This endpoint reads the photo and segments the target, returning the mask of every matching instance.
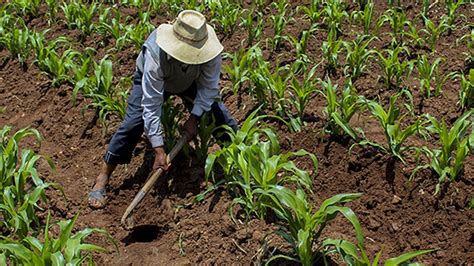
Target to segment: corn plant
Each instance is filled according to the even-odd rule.
[[[103,39],[104,45],[108,43],[110,38],[115,39],[115,50],[121,51],[129,41],[127,38],[127,34],[125,34],[125,25],[121,23],[121,13],[115,10],[116,9],[106,8],[99,18],[99,23],[97,27],[97,31],[99,32]],[[113,10],[113,16],[111,11],[111,10]]]
[[[425,44],[425,40],[423,35],[420,35],[420,31],[417,30],[416,25],[416,17],[413,22],[408,24],[409,30],[403,34],[409,38],[409,43],[416,48],[423,48]]]
[[[39,13],[40,6],[42,2],[42,0],[14,0],[10,2],[12,6],[15,10],[19,16],[23,17],[28,16],[34,17],[38,17]]]
[[[277,11],[276,14],[270,16],[270,19],[273,25],[273,29],[274,35],[272,41],[271,39],[271,44],[272,48],[274,51],[279,49],[281,45],[284,38],[283,32],[289,22],[290,21],[294,19],[290,17],[289,20],[286,16],[286,12],[288,9],[288,5],[287,0],[279,0],[278,2],[274,2],[270,5],[278,10]]]
[[[306,52],[309,38],[311,35],[311,33],[316,29],[314,28],[311,29],[302,31],[299,38],[293,37],[295,36],[289,35],[285,38],[290,41],[294,48],[296,53],[295,57],[296,61],[293,68],[296,72],[305,71],[308,64],[310,60],[307,55]]]
[[[138,24],[134,25],[128,25],[125,27],[125,31],[124,35],[127,36],[123,38],[125,38],[131,42],[135,47],[138,50],[140,50],[147,37],[155,28],[155,27],[151,22],[150,15],[148,12],[144,12],[140,14],[140,20]]]
[[[405,123],[404,119],[408,114],[412,112],[412,104],[405,104],[409,112],[401,115],[401,111],[396,102],[399,97],[404,93],[412,103],[411,94],[406,90],[402,90],[402,91],[391,96],[390,98],[388,110],[385,110],[382,105],[375,101],[368,100],[367,105],[368,109],[374,118],[378,121],[384,132],[387,141],[387,145],[385,148],[383,145],[366,140],[361,141],[359,145],[370,145],[390,154],[404,163],[403,153],[410,149],[418,150],[416,148],[404,146],[404,144],[408,137],[415,135],[417,133],[424,134],[424,123],[419,119],[417,119],[403,128],[401,127]]]
[[[391,30],[390,34],[392,39],[392,46],[403,45],[403,36],[405,33],[405,26],[408,26],[410,24],[406,17],[405,13],[402,9],[398,8],[392,8],[385,11],[378,21],[378,26],[379,28],[385,24],[388,23]]]
[[[320,65],[315,65],[309,72],[304,74],[301,82],[295,77],[293,77],[291,82],[290,89],[290,96],[288,100],[289,105],[293,107],[297,110],[297,117],[299,124],[303,124],[305,114],[305,110],[310,101],[313,97],[313,96],[317,91],[313,78],[317,69]]]
[[[142,9],[144,6],[144,0],[121,0],[120,2],[121,4],[129,7],[133,7],[137,9]]]
[[[345,11],[346,5],[342,0],[330,0],[332,1],[327,1],[323,9],[325,18],[324,19],[327,25],[328,25],[329,35],[336,39],[340,36],[342,32],[341,25],[344,19],[348,17],[348,13]]]
[[[436,50],[435,49],[436,44],[441,35],[449,29],[450,27],[447,22],[446,18],[441,19],[438,25],[436,26],[434,22],[428,18],[425,17],[424,20],[425,24],[425,28],[421,30],[426,36],[425,39],[426,43],[430,49],[432,51]]]
[[[231,59],[231,64],[223,64],[223,71],[229,78],[232,83],[232,91],[234,95],[238,97],[238,101],[237,105],[240,106],[242,99],[242,87],[245,82],[250,79],[251,71],[251,59],[254,52],[253,47],[245,51],[244,48],[233,54],[224,54],[224,57]]]
[[[474,106],[474,69],[470,69],[468,74],[466,76],[461,73],[456,75],[456,78],[460,78],[460,85],[461,89],[459,92],[459,100],[458,104],[460,104],[461,108],[473,108]]]
[[[262,12],[255,11],[254,9],[250,10],[242,10],[243,18],[238,26],[244,28],[247,30],[247,38],[246,42],[248,46],[252,45],[254,41],[255,40],[259,40],[261,35],[263,31],[263,26],[264,21]]]
[[[58,3],[58,1],[54,0],[47,0],[45,1],[48,7],[47,13],[48,19],[48,24],[51,25],[55,23],[56,23],[57,19]]]
[[[83,0],[72,0],[70,3],[64,2],[61,6],[69,29],[76,28],[82,31],[84,37],[94,32],[95,27],[93,20],[97,13],[98,15],[101,5],[96,2],[93,2],[89,5],[81,1]]]
[[[239,131],[235,132],[228,127],[225,127],[231,141],[227,146],[216,152],[208,156],[205,169],[206,177],[209,177],[213,168],[216,163],[222,168],[227,184],[236,194],[229,210],[233,217],[233,207],[237,205],[242,206],[248,217],[254,215],[262,219],[266,213],[266,208],[264,204],[268,196],[262,194],[258,194],[257,191],[267,191],[273,185],[281,185],[291,183],[309,189],[312,184],[312,180],[308,172],[298,168],[291,159],[295,157],[304,156],[308,156],[313,162],[315,169],[317,166],[317,161],[315,156],[303,150],[295,152],[282,153],[277,139],[276,133],[270,128],[257,124],[263,117],[256,116],[258,109],[246,119]]]
[[[235,4],[224,1],[214,1],[217,10],[211,22],[215,22],[218,30],[228,36],[232,34],[235,30],[236,26],[238,25],[237,20],[242,16],[243,12],[240,5]]]
[[[51,216],[49,212],[43,232],[43,238],[40,239],[33,236],[28,236],[19,240],[15,240],[2,236],[0,239],[0,263],[3,265],[83,265],[87,262],[88,265],[94,265],[92,252],[107,252],[106,248],[85,242],[87,238],[94,234],[104,235],[114,244],[116,249],[118,249],[116,242],[108,232],[102,229],[96,228],[86,228],[74,234],[72,232],[75,223],[78,217],[78,214],[71,220],[58,221],[57,225],[59,232],[56,238],[52,235],[50,222]]]
[[[297,7],[297,11],[303,13],[310,21],[312,25],[318,23],[321,18],[324,11],[322,8],[322,0],[311,0],[309,6],[304,5],[300,5]]]
[[[323,110],[327,120],[326,122],[325,131],[330,134],[336,136],[340,136],[346,134],[355,140],[359,138],[357,131],[349,123],[352,117],[363,108],[363,104],[357,94],[355,94],[351,83],[346,84],[341,94],[340,99],[338,99],[337,92],[337,84],[333,85],[330,79],[325,80],[327,81],[320,81],[322,88],[320,92],[326,99],[326,106]]]
[[[345,75],[350,75],[351,79],[354,80],[360,77],[363,73],[366,67],[366,62],[376,54],[376,50],[369,49],[367,48],[375,37],[369,38],[363,36],[357,38],[350,42],[343,42],[346,54],[346,59],[344,71]]]
[[[468,57],[466,57],[465,62],[467,65],[474,64],[474,24],[463,27],[469,29],[469,33],[467,33],[460,38],[456,40],[456,44],[459,45],[459,43],[464,42],[467,44],[468,51],[463,53]]]
[[[167,100],[163,104],[161,117],[160,121],[163,127],[163,130],[167,137],[164,139],[167,150],[171,150],[175,145],[180,136],[179,121],[183,119],[184,112],[184,108],[182,104],[174,104],[174,95]]]
[[[438,135],[440,148],[430,149],[424,146],[421,150],[428,158],[430,162],[426,165],[422,165],[416,168],[412,176],[419,170],[429,168],[433,170],[439,177],[439,182],[436,187],[435,194],[439,193],[440,187],[440,183],[447,181],[453,181],[462,173],[464,162],[470,151],[471,140],[468,140],[474,135],[467,132],[472,126],[472,111],[468,111],[458,118],[453,124],[451,128],[446,125],[445,121],[439,121],[434,117],[428,114],[426,116],[431,125],[425,127],[430,133]]]
[[[448,35],[451,34],[452,29],[454,28],[455,24],[458,14],[458,10],[463,4],[467,3],[463,0],[449,0],[445,1],[445,6],[447,13],[446,18],[446,22],[449,27],[448,28]],[[460,16],[465,16],[461,14]]]
[[[30,36],[32,33],[25,26],[23,29],[14,28],[4,34],[0,38],[0,47],[6,48],[10,53],[10,58],[17,58],[19,62],[22,67],[26,67],[26,61],[31,51],[31,47],[29,41]]]
[[[339,39],[336,39],[332,37],[332,33],[330,31],[327,41],[324,41],[321,47],[323,56],[326,62],[326,72],[331,73],[335,71],[339,66],[339,62],[338,58],[339,54],[342,50],[343,46],[343,41]]]
[[[2,217],[0,221],[0,225],[9,231],[10,234],[14,234],[21,238],[27,236],[33,224],[38,225],[39,221],[36,215],[36,210],[40,209],[39,204],[47,201],[45,190],[51,186],[57,187],[56,185],[44,182],[40,177],[35,166],[39,160],[45,160],[54,169],[51,159],[36,154],[30,149],[23,149],[20,156],[20,149],[19,145],[22,140],[29,136],[33,136],[38,141],[42,140],[38,130],[25,128],[18,131],[10,137],[11,127],[5,125],[0,132],[0,213]]]
[[[321,241],[320,237],[325,228],[327,223],[335,219],[339,212],[351,223],[357,233],[362,231],[360,224],[355,214],[350,208],[341,205],[357,199],[363,195],[359,193],[343,194],[339,194],[325,200],[316,211],[314,209],[309,202],[303,189],[298,189],[294,192],[288,188],[278,185],[273,185],[265,191],[259,189],[258,193],[266,196],[270,199],[264,203],[286,224],[279,230],[276,233],[291,244],[299,259],[297,259],[284,255],[277,255],[269,259],[267,264],[276,259],[284,259],[296,261],[306,266],[314,265],[316,258],[323,255],[321,250],[314,250],[314,246],[319,245]],[[356,234],[359,237],[361,233]],[[363,238],[358,241],[362,242]]]
[[[438,58],[432,63],[430,63],[425,54],[420,57],[419,55],[415,65],[419,73],[420,89],[420,93],[425,97],[431,97],[431,91],[433,90],[435,96],[439,96],[442,88],[449,78],[453,77],[455,73],[446,74],[446,75],[441,74],[439,68],[442,58]]]
[[[372,33],[370,33],[373,17],[374,4],[372,1],[368,1],[361,10],[358,11],[354,11],[351,15],[352,20],[356,21],[357,22],[363,26],[365,35],[369,35]]]
[[[400,58],[400,54],[404,53],[408,55],[410,51],[404,46],[399,46],[393,49],[388,49],[384,50],[384,53],[377,51],[378,56],[380,60],[379,62],[383,70],[385,76],[383,78],[385,84],[387,88],[393,87],[398,88],[401,86],[403,76],[409,76],[412,71],[414,66],[413,62],[404,60]]]

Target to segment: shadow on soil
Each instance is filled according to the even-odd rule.
[[[136,227],[131,231],[129,233],[126,237],[121,240],[121,242],[125,244],[127,246],[133,243],[142,242],[151,242],[159,238],[166,232],[167,232],[167,228],[165,227],[161,227],[157,225],[152,225],[146,224],[148,225],[141,225]]]

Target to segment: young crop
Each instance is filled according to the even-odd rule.
[[[450,129],[446,125],[445,121],[440,122],[434,117],[428,114],[426,116],[430,124],[426,129],[431,133],[437,134],[439,138],[439,144],[442,146],[438,149],[430,149],[424,146],[421,151],[427,156],[430,161],[428,164],[417,167],[412,175],[416,174],[416,170],[430,168],[439,176],[439,182],[436,187],[435,194],[439,192],[440,188],[440,184],[448,180],[453,181],[460,175],[463,169],[464,162],[470,151],[470,146],[473,143],[469,143],[473,137],[473,133],[469,134],[468,131],[472,126],[472,111],[468,111],[461,116],[455,121]]]
[[[370,145],[390,154],[404,163],[403,154],[407,150],[415,148],[403,146],[407,138],[414,135],[418,132],[423,133],[423,122],[419,119],[410,124],[403,129],[402,128],[402,124],[404,123],[404,119],[408,113],[401,115],[400,111],[401,111],[396,102],[401,94],[406,94],[412,102],[410,91],[403,91],[391,96],[388,110],[385,110],[378,102],[369,100],[367,104],[368,109],[376,120],[378,121],[384,132],[388,145],[385,147],[377,143],[372,142],[368,140],[364,140],[359,143],[361,145]],[[411,112],[411,105],[405,105],[410,112]]]
[[[218,27],[219,31],[223,33],[228,36],[232,34],[235,30],[237,23],[238,19],[242,16],[243,12],[240,5],[235,4],[224,1],[216,1],[212,3],[214,3],[215,9],[215,13],[212,21],[215,22]]]
[[[366,63],[377,51],[367,48],[375,37],[369,38],[363,36],[357,38],[351,42],[343,42],[344,47],[346,52],[346,60],[345,65],[344,72],[346,76],[350,75],[352,81],[360,77],[363,73],[366,67]]]
[[[403,34],[409,38],[409,42],[413,47],[418,48],[423,48],[425,43],[425,41],[424,36],[420,35],[420,31],[417,30],[416,25],[416,17],[413,22],[408,24],[409,28],[409,30]]]
[[[454,73],[443,75],[440,72],[439,67],[442,60],[441,58],[437,58],[433,63],[430,63],[425,54],[420,57],[419,55],[415,65],[419,73],[420,89],[420,93],[425,97],[431,97],[431,91],[433,90],[435,96],[439,96],[442,88],[449,78],[453,77]]]
[[[173,96],[163,103],[161,119],[160,120],[163,127],[163,131],[165,132],[166,136],[164,139],[167,150],[171,150],[174,146],[179,138],[180,134],[179,121],[183,119],[184,111],[184,106],[181,104],[174,104],[174,96]]]
[[[300,5],[296,8],[299,13],[300,11],[304,13],[306,17],[310,19],[311,24],[314,25],[319,21],[324,11],[322,8],[322,0],[311,0],[309,6],[304,5]]]
[[[331,80],[327,79],[327,81],[320,81],[321,85],[323,88],[320,92],[325,96],[327,106],[323,109],[327,120],[325,128],[326,132],[333,135],[338,136],[346,134],[355,140],[359,138],[356,130],[351,127],[349,123],[352,117],[356,112],[360,111],[363,106],[359,96],[355,94],[351,82],[344,87],[339,100],[337,94],[337,85],[332,84]]]
[[[45,1],[46,3],[48,8],[47,12],[48,20],[48,24],[51,25],[55,23],[56,23],[57,17],[58,5],[58,1],[54,0],[47,0]]]
[[[70,3],[64,2],[61,6],[69,29],[76,28],[82,31],[84,37],[92,33],[95,27],[93,20],[97,13],[98,15],[101,5],[96,2],[93,2],[89,5],[84,3],[80,0],[72,0]]]
[[[280,48],[281,44],[284,39],[284,37],[283,32],[287,25],[289,21],[293,20],[293,18],[288,19],[286,16],[286,12],[288,9],[288,5],[287,0],[279,0],[278,2],[274,2],[270,5],[272,6],[277,9],[277,10],[276,14],[270,16],[271,21],[273,25],[273,29],[274,33],[273,39],[271,41],[272,48],[274,51]]]
[[[364,35],[368,35],[372,34],[370,33],[373,17],[374,4],[372,1],[368,1],[363,8],[360,8],[363,10],[355,11],[351,14],[352,20],[356,21],[364,27]]]
[[[124,38],[130,41],[134,45],[137,50],[140,50],[147,37],[155,28],[151,21],[150,15],[148,12],[144,12],[139,15],[141,20],[137,24],[133,25],[127,25],[125,28]]]
[[[312,180],[310,174],[306,171],[299,169],[291,159],[295,157],[304,156],[309,156],[313,162],[316,169],[317,161],[315,156],[303,150],[295,152],[282,153],[277,138],[276,133],[270,128],[256,124],[264,117],[257,117],[258,108],[246,120],[239,131],[235,132],[225,125],[225,127],[231,141],[228,145],[215,153],[208,156],[205,169],[206,177],[209,177],[213,168],[216,163],[222,168],[227,184],[236,194],[230,209],[231,214],[233,217],[233,207],[237,205],[242,206],[248,217],[254,215],[262,219],[266,213],[266,207],[264,204],[268,199],[267,195],[256,192],[261,191],[267,191],[274,185],[281,185],[291,183],[309,189],[312,185]]]
[[[297,261],[306,266],[313,265],[317,257],[323,255],[321,250],[314,250],[314,246],[320,242],[320,237],[326,226],[331,220],[335,219],[338,213],[341,213],[351,224],[357,232],[361,232],[360,224],[355,214],[350,208],[341,205],[359,198],[362,194],[358,193],[346,194],[339,194],[324,201],[316,212],[308,201],[304,190],[298,189],[294,192],[288,188],[277,185],[273,185],[265,191],[258,191],[258,193],[264,195],[269,198],[265,203],[277,216],[285,222],[285,226],[276,232],[280,236],[291,244],[298,257]],[[284,255],[276,255],[266,262],[269,264],[272,260],[281,258],[294,261],[294,258]]]
[[[144,6],[144,0],[122,0],[119,2],[123,5],[136,8],[137,9],[142,9]]]
[[[0,264],[5,265],[83,265],[86,263],[89,265],[94,265],[92,252],[106,252],[107,250],[100,246],[92,244],[86,242],[86,239],[93,234],[98,234],[106,236],[115,246],[118,249],[116,242],[108,232],[102,229],[96,228],[87,228],[73,234],[72,231],[78,216],[77,214],[72,220],[66,220],[58,222],[57,225],[59,232],[57,236],[53,237],[50,227],[50,213],[48,216],[42,238],[37,238],[33,236],[28,236],[19,240],[15,240],[4,236],[0,237]]]
[[[0,37],[0,47],[6,48],[10,53],[10,58],[17,58],[19,62],[22,67],[26,67],[26,60],[31,52],[31,48],[29,40],[31,33],[25,26],[22,30],[17,28],[11,29]]]
[[[305,110],[310,101],[313,97],[313,96],[317,91],[314,80],[313,78],[317,68],[320,67],[317,65],[312,68],[309,72],[304,74],[301,82],[295,77],[293,77],[290,87],[290,96],[288,100],[288,103],[297,110],[297,121],[299,125],[302,125],[305,114]]]
[[[445,6],[447,13],[446,18],[446,22],[449,27],[448,30],[448,35],[452,33],[451,32],[455,25],[456,19],[458,15],[458,10],[463,4],[467,3],[463,0],[449,0],[445,1]],[[465,16],[463,15],[461,14],[461,16]]]
[[[106,8],[99,18],[99,22],[97,27],[97,31],[99,32],[103,39],[104,45],[107,45],[111,37],[115,40],[115,50],[121,51],[129,41],[125,32],[125,28],[126,28],[124,24],[120,23],[121,19],[121,12],[114,10],[116,9]]]
[[[231,59],[231,64],[227,64],[223,65],[223,72],[228,75],[229,78],[232,83],[232,91],[234,95],[238,97],[238,101],[237,105],[240,106],[242,99],[242,93],[243,95],[242,87],[244,83],[250,78],[251,72],[252,63],[251,59],[253,55],[254,51],[254,47],[247,50],[242,49],[237,52],[233,54],[225,54],[224,56]]]
[[[0,133],[0,213],[2,218],[0,221],[0,226],[5,228],[9,233],[17,235],[20,238],[27,236],[32,224],[39,225],[39,220],[35,213],[41,202],[47,202],[45,191],[48,187],[57,185],[44,182],[40,177],[36,169],[36,165],[39,160],[44,159],[54,169],[51,160],[36,154],[31,149],[24,149],[20,152],[19,143],[25,138],[29,136],[34,136],[38,142],[42,138],[37,130],[24,128],[18,131],[10,137],[11,127],[4,126]]]
[[[342,33],[341,25],[343,21],[343,19],[348,17],[348,13],[345,11],[346,7],[345,1],[337,0],[331,0],[326,3],[323,9],[325,18],[324,19],[328,26],[329,36],[332,36],[336,40]]]
[[[296,52],[295,58],[296,60],[293,67],[293,68],[296,74],[297,73],[301,71],[305,71],[309,62],[309,59],[306,53],[309,38],[314,30],[315,29],[310,29],[312,30],[305,30],[301,33],[299,38],[295,38],[295,37],[291,35],[287,36],[287,38],[293,46]]]
[[[264,21],[262,12],[255,11],[254,9],[250,10],[242,10],[243,18],[238,26],[244,28],[247,30],[247,38],[246,42],[248,46],[252,45],[254,41],[255,40],[259,40],[261,35],[263,31]]]
[[[327,65],[326,68],[326,72],[329,73],[333,73],[339,66],[339,62],[338,58],[339,54],[342,50],[343,46],[343,41],[339,39],[336,39],[332,37],[332,33],[329,33],[327,41],[324,41],[321,47],[322,51],[323,57],[325,60]]]
[[[433,21],[428,18],[425,17],[424,20],[425,24],[425,28],[421,30],[426,36],[425,39],[426,42],[431,51],[434,51],[435,49],[436,44],[441,35],[449,29],[450,27],[447,22],[446,18],[441,19],[438,25],[436,26]]]
[[[406,17],[405,13],[402,9],[398,8],[391,8],[386,11],[380,18],[378,22],[378,26],[379,28],[385,24],[388,23],[391,30],[390,34],[392,38],[391,42],[394,47],[398,45],[399,46],[403,44],[403,36],[405,33],[405,26],[408,26],[410,24]]]
[[[467,44],[467,52],[462,53],[467,56],[465,60],[466,65],[474,64],[474,24],[472,24],[465,27],[463,28],[467,28],[469,29],[469,33],[467,33],[460,38],[456,40],[456,44],[459,45],[459,43],[464,42]]]
[[[409,54],[409,50],[405,47],[399,46],[393,49],[388,49],[384,50],[386,56],[381,52],[376,51],[380,60],[379,62],[383,70],[385,77],[383,77],[384,81],[387,88],[395,87],[396,88],[400,88],[402,80],[402,77],[410,75],[413,69],[413,64],[411,61],[407,61],[400,58],[401,53]]]
[[[42,1],[43,0],[14,0],[10,2],[11,5],[19,16],[22,17],[29,16],[34,17],[38,17],[40,8]]]
[[[461,89],[459,92],[459,102],[458,102],[461,106],[462,109],[467,108],[473,108],[474,106],[474,69],[470,69],[468,74],[466,76],[462,74],[457,74],[456,77],[460,79],[460,83]]]

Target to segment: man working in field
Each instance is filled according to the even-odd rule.
[[[198,123],[204,112],[211,111],[214,117],[216,126],[226,124],[235,130],[239,129],[236,122],[225,107],[219,100],[220,96],[218,86],[220,78],[221,60],[221,53],[223,49],[212,27],[207,25],[205,17],[199,12],[187,10],[180,13],[174,24],[161,24],[147,39],[137,60],[133,86],[128,101],[127,111],[123,122],[111,140],[104,158],[104,163],[101,170],[89,195],[89,205],[94,208],[102,208],[106,203],[106,186],[111,175],[118,164],[125,164],[131,161],[132,153],[144,130],[155,152],[154,170],[161,168],[166,171],[168,167],[167,156],[163,146],[163,134],[160,119],[163,103],[172,95],[179,95],[186,104],[191,113],[189,119],[185,122],[183,128],[188,141],[196,136]]]

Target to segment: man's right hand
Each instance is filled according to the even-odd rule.
[[[164,149],[165,148],[161,146],[159,147],[154,148],[155,152],[155,159],[153,167],[153,170],[158,170],[156,169],[161,168],[165,171],[167,171],[169,167],[170,164],[169,163],[167,160],[167,155]]]

